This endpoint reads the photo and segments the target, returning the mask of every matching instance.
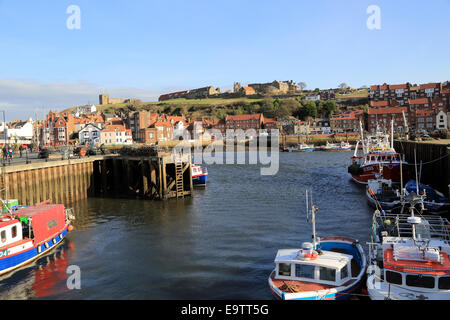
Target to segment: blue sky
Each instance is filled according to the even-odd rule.
[[[450,0],[418,1],[392,0],[386,1],[377,0],[257,1],[190,1],[54,0],[0,0],[0,104],[15,114],[27,114],[38,108],[57,108],[97,101],[99,90],[115,95],[137,96],[146,101],[154,100],[159,94],[181,89],[211,85],[225,89],[231,88],[234,81],[246,83],[280,80],[305,81],[310,89],[337,87],[342,81],[354,87],[382,83],[425,82],[450,80]],[[70,4],[81,8],[81,30],[68,30],[65,24],[69,16],[65,11]],[[369,15],[365,12],[370,4],[381,8],[381,30],[370,30],[365,26]]]

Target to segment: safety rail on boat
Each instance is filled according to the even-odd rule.
[[[417,215],[419,217],[427,222],[427,227],[429,227],[429,233],[431,238],[438,238],[446,241],[450,241],[450,223],[447,219],[440,216],[426,215]],[[397,231],[399,237],[410,237],[413,231],[412,225],[408,220],[411,216],[408,214],[397,214],[387,213],[381,214],[382,213],[374,215],[374,222],[378,224],[376,220],[377,218],[383,220],[383,222],[390,220],[394,225]]]

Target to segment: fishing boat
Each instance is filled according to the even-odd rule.
[[[431,213],[442,213],[450,211],[450,200],[446,197],[440,192],[433,188],[427,185],[420,183],[416,183],[415,180],[411,180],[406,183],[405,187],[405,191],[406,195],[410,194],[411,192],[415,192],[421,195],[424,194],[424,206],[426,210]]]
[[[369,205],[375,208],[379,207],[383,210],[392,212],[401,208],[401,196],[399,190],[394,187],[391,180],[380,178],[378,178],[373,180],[369,180],[366,189],[366,195]]]
[[[408,165],[403,156],[396,152],[393,146],[393,122],[391,122],[391,135],[382,133],[378,128],[375,134],[370,135],[364,140],[363,133],[362,124],[360,124],[361,128],[361,140],[357,143],[353,157],[351,158],[352,164],[348,167],[348,171],[355,182],[359,184],[367,185],[368,181],[376,179],[376,174],[381,166],[383,171],[382,176],[383,179],[390,180],[395,184],[399,184],[401,179],[400,175],[401,167],[405,176],[409,176],[409,170],[404,166]],[[358,155],[359,145],[362,145],[362,155]]]
[[[268,283],[271,291],[275,298],[281,300],[342,300],[349,299],[360,291],[367,266],[366,257],[362,247],[357,240],[346,237],[339,237],[317,238],[315,230],[315,215],[318,209],[314,204],[311,209],[313,232],[312,243],[307,242],[303,243],[301,249],[282,249],[278,251],[275,260],[275,268],[269,276]]]
[[[2,199],[3,208],[7,208],[7,213],[0,215],[0,275],[3,275],[27,264],[46,254],[59,245],[73,228],[70,224],[70,220],[74,218],[71,209],[65,209],[64,205],[60,204],[48,204],[48,201],[38,205],[26,207],[18,207],[17,210],[11,210]]]
[[[450,224],[448,220],[438,216],[420,214],[416,207],[418,205],[423,207],[423,197],[412,192],[405,198],[409,203],[409,213],[399,214],[390,214],[376,210],[373,216],[371,236],[372,240],[369,244],[369,267],[367,271],[367,289],[371,300],[450,300]]]
[[[309,145],[304,143],[303,144],[299,144],[295,147],[289,149],[291,150],[288,152],[312,152],[316,149],[315,148],[313,144]]]
[[[398,188],[397,188],[392,184],[392,180],[384,179],[382,177],[382,166],[379,166],[379,172],[375,176],[376,178],[368,181],[368,185],[366,187],[366,195],[369,205],[376,209],[393,212],[402,208],[401,194]]]
[[[208,177],[208,173],[207,168],[202,167],[197,165],[192,165],[192,176],[193,184],[196,186],[206,186],[207,179]]]
[[[324,151],[347,151],[351,150],[351,146],[348,142],[344,142],[332,144],[327,141],[325,146],[322,146],[321,150]]]

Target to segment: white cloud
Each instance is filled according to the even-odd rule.
[[[114,98],[136,98],[146,102],[151,101],[157,101],[160,94],[167,92],[167,89],[141,89],[128,87],[106,88],[93,84],[85,82],[72,83],[60,82],[49,82],[45,83],[27,79],[15,79],[11,80],[0,80],[0,110],[6,110],[6,114],[7,120],[22,119],[26,119],[37,114],[40,119],[44,108],[47,113],[50,109],[57,110],[62,110],[70,107],[87,104],[87,103],[98,104],[98,100],[99,94],[104,93],[108,94]]]

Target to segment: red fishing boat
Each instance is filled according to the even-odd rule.
[[[376,175],[380,172],[380,166],[382,170],[382,176],[381,178],[392,181],[392,183],[397,184],[401,182],[401,174],[407,178],[409,173],[405,165],[407,164],[402,155],[396,152],[393,146],[393,128],[391,124],[391,135],[381,132],[378,128],[376,133],[367,137],[368,138],[364,140],[362,127],[361,130],[361,139],[356,145],[354,154],[352,158],[352,164],[349,166],[348,171],[352,176],[352,178],[355,182],[366,185],[368,181],[376,179]],[[359,148],[360,144],[362,154],[358,155]]]
[[[70,220],[73,219],[72,210],[64,208],[64,205],[60,204],[53,205],[46,203],[34,206],[20,208],[14,211],[8,209],[7,213],[0,216],[0,275],[8,273],[35,260],[41,256],[46,254],[59,245],[73,228],[70,224]]]

